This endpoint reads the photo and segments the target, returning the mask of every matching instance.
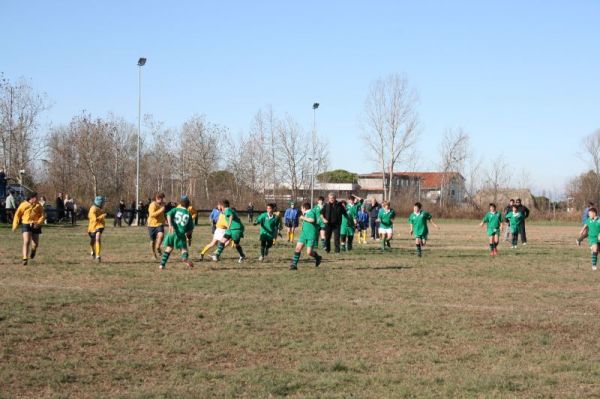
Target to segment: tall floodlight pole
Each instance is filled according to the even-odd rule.
[[[313,105],[313,121],[312,144],[312,154],[311,169],[312,167],[311,176],[311,205],[315,206],[314,205],[314,195],[315,173],[316,149],[316,111],[320,104],[316,101]]]
[[[140,183],[140,165],[141,143],[141,76],[142,66],[144,66],[146,62],[146,58],[139,58],[137,65],[138,65],[138,84],[139,88],[138,99],[138,121],[137,148],[136,171],[136,199],[135,206],[134,210],[136,211],[136,225],[139,225],[139,205]]]

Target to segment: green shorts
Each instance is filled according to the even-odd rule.
[[[499,237],[501,233],[500,230],[496,230],[493,232],[488,232],[488,237],[498,236]]]
[[[598,239],[588,239],[589,246],[591,247],[595,245],[598,245],[599,242]]]
[[[176,249],[186,249],[187,251],[187,240],[185,235],[181,236],[180,236],[176,234],[166,234],[163,244],[164,248],[169,247]]]
[[[236,243],[239,243],[244,236],[244,231],[242,230],[227,230],[224,235],[224,238],[229,239],[230,239]]]
[[[306,247],[317,248],[318,248],[318,240],[316,239],[309,239],[302,237],[300,237],[298,241],[298,243],[300,243],[306,246]]]
[[[428,240],[428,233],[425,233],[421,235],[415,235],[415,239],[420,239],[426,241]]]
[[[260,234],[260,236],[259,240],[262,241],[268,241],[266,242],[272,241],[270,242],[274,241],[275,238],[273,236],[266,234]]]

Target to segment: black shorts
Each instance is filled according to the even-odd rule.
[[[288,228],[294,228],[298,227],[298,221],[294,220],[286,220],[285,222],[285,226]]]
[[[103,233],[104,229],[105,228],[100,228],[98,229],[93,232],[88,232],[89,237],[91,238],[95,238],[97,233]]]
[[[21,229],[22,233],[29,232],[27,233],[32,233],[33,235],[37,235],[42,234],[42,230],[41,226],[39,226],[36,228],[33,227],[33,224],[22,224]]]
[[[153,241],[155,241],[159,232],[164,234],[164,226],[160,225],[162,226],[152,227],[148,227],[148,231],[150,239]]]

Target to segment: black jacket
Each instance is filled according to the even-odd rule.
[[[375,203],[375,205],[373,205],[369,204],[367,207],[370,219],[375,220],[377,219],[379,214],[379,210],[381,209],[381,205],[379,203]]]
[[[521,204],[518,208],[518,212],[522,213],[523,214],[525,219],[527,219],[529,215],[530,211],[529,210],[526,206],[522,205]]]
[[[342,216],[347,214],[345,207],[341,203],[336,201],[336,202],[332,204],[328,202],[324,205],[321,211],[321,215],[328,221],[329,225],[336,226],[340,224],[342,220]]]

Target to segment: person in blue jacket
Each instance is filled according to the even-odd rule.
[[[299,221],[299,212],[297,208],[295,208],[295,202],[290,202],[289,206],[286,210],[284,214],[284,223],[287,229],[288,242],[293,242],[294,240],[295,229],[298,227]]]
[[[209,216],[209,220],[210,220],[212,226],[211,230],[213,235],[214,235],[216,229],[216,225],[220,214],[222,212],[217,208],[219,207],[214,207]]]

